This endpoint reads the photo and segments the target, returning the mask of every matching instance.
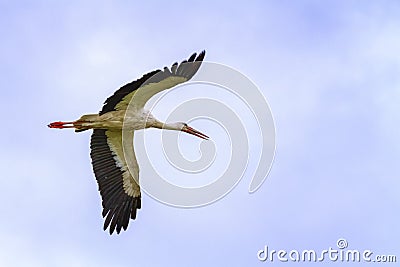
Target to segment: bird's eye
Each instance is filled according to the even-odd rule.
[[[188,126],[187,123],[184,123],[184,126],[187,127]]]

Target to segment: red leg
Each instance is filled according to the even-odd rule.
[[[74,128],[73,122],[63,122],[59,121],[57,122],[53,122],[48,125],[46,125],[50,128],[55,128],[59,129],[68,128]],[[70,124],[72,125],[67,125]]]

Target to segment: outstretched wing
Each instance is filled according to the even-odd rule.
[[[139,94],[135,96],[135,106],[143,108],[146,102],[154,95],[162,91],[173,87],[179,84],[190,80],[198,70],[205,55],[205,51],[203,51],[196,57],[196,52],[190,56],[189,59],[185,60],[178,65],[178,63],[173,64],[169,70],[166,66],[163,70],[156,70],[146,74],[141,78],[125,85],[119,89],[111,96],[106,100],[102,109],[99,114],[101,115],[109,111],[126,110],[133,96],[137,93]]]
[[[104,228],[105,231],[109,226],[110,235],[115,231],[120,234],[121,229],[127,230],[130,219],[135,219],[137,210],[141,208],[141,197],[140,188],[138,184],[139,169],[133,148],[133,131],[124,133],[124,145],[122,138],[122,131],[115,131],[99,129],[95,129],[91,137],[91,154],[93,169],[99,186],[99,190],[102,198],[103,213],[101,214],[105,217]],[[133,174],[129,171],[126,160],[133,162]],[[125,149],[123,151],[123,144]]]

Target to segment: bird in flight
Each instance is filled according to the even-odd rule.
[[[198,54],[195,53],[179,64],[175,63],[169,68],[165,67],[161,70],[155,70],[144,75],[139,79],[123,86],[105,101],[102,110],[97,114],[87,114],[74,121],[66,122],[59,121],[50,123],[47,127],[56,129],[73,128],[77,132],[93,129],[90,145],[93,170],[98,184],[103,206],[102,216],[105,217],[104,230],[108,228],[111,235],[114,231],[119,234],[122,229],[126,230],[130,220],[136,218],[137,209],[141,209],[141,195],[139,181],[139,167],[135,155],[133,145],[134,131],[147,128],[155,128],[182,131],[207,140],[208,136],[194,129],[183,122],[165,123],[158,120],[148,111],[144,109],[146,102],[154,95],[191,79],[199,69],[205,56],[205,50]],[[128,169],[128,161],[132,163],[133,168]],[[123,141],[122,134],[124,129],[124,137],[128,142]]]

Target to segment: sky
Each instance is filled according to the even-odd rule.
[[[376,255],[396,255],[400,261],[399,195],[400,123],[400,52],[400,3],[395,1],[166,1],[1,1],[0,6],[0,75],[2,127],[0,134],[0,191],[0,266],[269,266],[309,266],[308,262],[259,261],[257,252],[265,248],[290,251],[337,249],[337,240],[345,238],[349,249],[370,250]],[[142,208],[126,232],[112,236],[102,230],[101,202],[89,157],[90,132],[57,131],[45,127],[51,121],[78,119],[82,114],[98,112],[106,98],[122,85],[148,72],[186,58],[193,52],[207,50],[206,60],[231,66],[251,79],[263,94],[273,113],[276,132],[276,154],[270,173],[261,187],[250,195],[248,189],[255,168],[260,147],[249,115],[243,114],[249,138],[248,168],[238,185],[222,199],[200,208],[184,209],[163,204],[146,194],[142,196]],[[173,96],[160,103],[158,115],[173,109],[174,101],[185,101],[185,97],[209,97],[213,90],[189,91],[189,87],[172,91]],[[202,132],[215,134],[214,140],[224,142],[223,132],[214,124],[203,124]],[[326,260],[311,265],[353,266],[361,264]],[[184,151],[197,150],[198,142],[188,137],[181,141],[188,145]],[[220,144],[216,163],[224,164],[227,153]],[[158,153],[151,153],[154,164],[164,164]],[[225,104],[234,109],[239,107],[230,95]],[[141,179],[146,179],[146,169],[141,169]]]

